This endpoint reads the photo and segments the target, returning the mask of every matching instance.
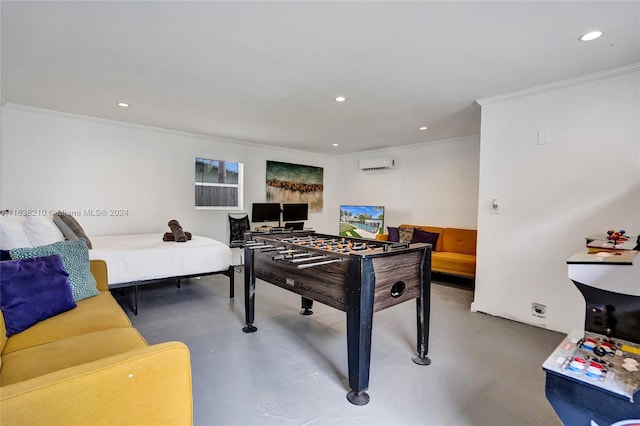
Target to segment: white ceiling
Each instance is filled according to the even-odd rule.
[[[338,2],[218,2],[153,1],[107,2],[1,1],[1,93],[6,102],[133,123],[333,155],[468,136],[480,133],[480,107],[473,101],[625,65],[640,62],[640,1],[560,1]],[[594,28],[604,31],[604,37],[589,43],[577,41],[578,36]],[[127,110],[115,105],[119,100],[132,104]],[[338,94],[348,97],[344,104],[333,101]],[[422,125],[430,126],[427,131],[417,130]]]

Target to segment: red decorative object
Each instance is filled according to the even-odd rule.
[[[628,239],[625,235],[626,231],[624,230],[616,231],[612,229],[611,229],[607,231],[607,235],[608,235],[607,239],[613,242],[614,246],[619,242],[627,241]]]

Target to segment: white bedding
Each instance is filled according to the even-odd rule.
[[[183,243],[175,242],[166,242],[162,240],[163,234],[140,234],[97,236],[90,237],[93,249],[89,250],[90,259],[102,259],[106,261],[108,269],[108,285],[181,276],[202,274],[227,270],[231,264],[231,250],[227,245],[216,240],[200,236],[192,236],[191,240]]]

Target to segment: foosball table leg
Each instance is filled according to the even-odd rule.
[[[432,360],[427,356],[428,350],[429,315],[428,303],[425,304],[424,297],[416,298],[417,308],[417,326],[418,330],[417,335],[417,355],[413,356],[412,360],[415,364],[422,365],[430,365]]]
[[[354,405],[366,405],[369,401],[369,396],[366,392],[369,382],[373,309],[373,302],[375,282],[371,258],[364,258],[359,262],[351,262],[349,269],[346,286],[347,345],[348,353],[348,364],[349,386],[351,390],[347,395],[347,399]]]
[[[301,306],[302,310],[301,310],[300,314],[305,316],[314,314],[313,313],[312,309],[313,305],[313,301],[314,300],[303,297],[301,297]]]
[[[253,251],[245,247],[244,285],[245,297],[245,327],[241,330],[246,333],[252,333],[257,331],[257,327],[253,326],[255,311],[255,278],[253,268]]]
[[[364,391],[360,392],[351,391],[347,394],[347,398],[352,404],[357,405],[365,405],[369,402],[370,398],[368,394]]]
[[[420,272],[421,278],[420,296],[416,300],[417,332],[417,354],[411,360],[418,365],[430,365],[431,361],[428,356],[429,333],[430,321],[430,303],[431,281],[431,252],[424,255]]]

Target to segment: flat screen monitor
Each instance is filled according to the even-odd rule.
[[[252,208],[252,222],[280,222],[280,212],[281,212],[279,203],[253,203]]]
[[[296,221],[301,221],[308,220],[308,203],[285,203],[282,208],[283,222]]]
[[[375,239],[375,235],[384,231],[384,206],[354,205],[340,205],[340,212],[339,235],[343,236],[359,238],[368,238]]]

